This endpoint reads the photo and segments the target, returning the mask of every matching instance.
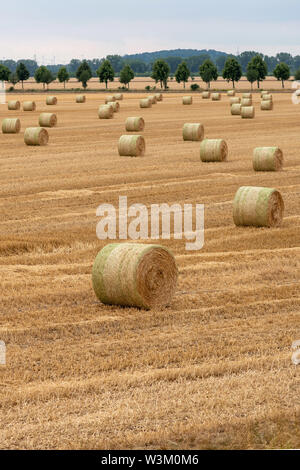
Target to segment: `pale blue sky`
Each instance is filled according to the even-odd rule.
[[[234,53],[245,50],[257,50],[267,54],[286,51],[295,55],[300,53],[300,0],[251,0],[242,2],[230,0],[220,1],[178,0],[71,0],[21,0],[15,0],[1,6],[0,49],[0,58],[31,58],[36,54],[38,59],[50,63],[55,55],[56,63],[65,62],[74,57],[100,58],[109,54],[120,54],[179,48],[215,49]]]

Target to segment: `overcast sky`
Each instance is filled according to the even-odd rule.
[[[64,63],[73,58],[100,58],[109,54],[120,54],[180,48],[215,49],[233,53],[245,50],[256,50],[270,55],[277,52],[286,51],[295,55],[300,53],[300,0],[263,0],[235,1],[167,0],[69,0],[15,0],[1,5],[0,12],[1,21],[0,32],[0,58],[33,58],[36,53],[39,62],[53,63],[54,55],[56,63]]]

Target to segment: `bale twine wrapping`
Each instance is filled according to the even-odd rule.
[[[184,96],[182,99],[182,104],[185,105],[191,105],[193,101],[192,96]]]
[[[36,103],[33,101],[26,101],[24,102],[23,103],[23,111],[35,111],[36,109]]]
[[[114,112],[113,108],[112,103],[110,103],[108,104],[99,106],[98,113],[99,119],[109,119],[113,118]]]
[[[46,100],[46,104],[49,105],[56,105],[57,103],[57,98],[54,96],[48,96]]]
[[[39,127],[36,127],[32,128],[28,128],[25,130],[24,137],[24,141],[26,145],[35,146],[42,146],[47,145],[49,138],[49,136],[47,130],[43,128]]]
[[[114,93],[115,100],[119,101],[122,100],[123,100],[123,94],[121,93],[116,93],[115,95]]]
[[[235,225],[240,226],[272,227],[279,226],[282,221],[284,209],[284,203],[280,192],[273,188],[244,186],[239,188],[235,196],[233,204],[233,217]]]
[[[241,102],[241,98],[239,97],[232,97],[231,99],[230,97],[229,103],[230,101],[230,105],[235,104],[239,104]]]
[[[183,127],[183,140],[186,141],[199,141],[203,140],[204,136],[204,128],[202,124],[198,123],[185,123]]]
[[[246,98],[247,99],[251,98],[252,100],[252,93],[248,92],[247,93],[243,93],[242,96],[242,98]]]
[[[261,96],[261,100],[264,101],[273,101],[273,99],[272,94],[265,94]]]
[[[202,94],[202,99],[209,99],[210,97],[210,92],[208,91],[203,91]]]
[[[273,102],[270,100],[264,100],[262,101],[261,102],[261,110],[272,110],[273,108]]]
[[[77,95],[76,98],[76,103],[85,103],[86,101],[86,96],[84,95]]]
[[[235,90],[228,90],[227,92],[227,96],[235,96]]]
[[[167,306],[171,301],[176,289],[178,272],[174,256],[165,248],[159,245],[144,244],[136,243],[125,243],[119,244],[107,244],[98,254],[93,265],[92,276],[93,288],[98,299],[105,304],[144,308],[148,309]]]
[[[259,147],[254,149],[253,158],[253,167],[255,171],[278,171],[282,169],[283,159],[283,154],[281,150],[277,147]]]
[[[231,114],[234,115],[240,115],[241,113],[241,104],[239,103],[235,103],[237,104],[232,104],[231,107]]]
[[[119,112],[120,108],[120,106],[119,102],[115,101],[113,102],[108,102],[107,104],[112,106],[113,108],[113,112]]]
[[[145,141],[143,136],[139,135],[124,135],[120,137],[118,147],[119,155],[122,156],[133,156],[131,157],[143,156],[145,152]]]
[[[157,93],[153,96],[155,96],[157,101],[163,101],[163,97],[162,93]]]
[[[150,99],[146,98],[140,100],[140,108],[148,108],[152,107],[152,101]]]
[[[212,93],[212,96],[211,94],[212,101],[217,101],[221,100],[221,94],[219,93]]]
[[[56,114],[52,113],[41,113],[39,117],[39,123],[40,127],[55,127],[57,124],[57,118]]]
[[[152,102],[152,104],[156,104],[157,102],[156,96],[155,95],[151,95],[147,98],[150,99]]]
[[[145,126],[145,122],[143,118],[141,117],[128,117],[126,120],[125,125],[126,131],[143,131]]]
[[[241,105],[244,106],[252,106],[252,98],[242,98],[241,101]]]
[[[7,118],[2,121],[2,130],[3,134],[16,134],[20,132],[21,128],[21,124],[20,119],[16,118]]]
[[[241,106],[241,117],[244,119],[250,119],[255,117],[255,108],[252,106]]]
[[[20,101],[14,100],[10,100],[12,101],[8,101],[8,110],[20,110]]]
[[[204,162],[221,162],[226,160],[228,155],[228,148],[226,142],[222,139],[204,139],[200,145],[200,159]]]
[[[109,102],[113,102],[116,101],[115,95],[108,95],[105,100],[105,103],[108,104]]]

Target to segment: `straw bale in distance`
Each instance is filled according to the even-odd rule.
[[[126,131],[143,131],[145,126],[145,122],[143,118],[141,117],[128,117],[126,120],[125,125]]]
[[[118,101],[113,101],[115,102],[108,102],[107,104],[112,106],[113,107],[113,111],[115,112],[119,112],[120,108],[120,105]]]
[[[118,147],[119,155],[122,156],[130,156],[132,157],[143,156],[145,152],[145,141],[143,136],[139,135],[124,135],[120,137]]]
[[[16,118],[7,118],[2,121],[2,130],[3,134],[16,134],[20,132],[21,128],[21,124],[20,119]]]
[[[210,97],[210,92],[208,91],[203,91],[202,94],[202,99],[209,99]]]
[[[204,139],[200,145],[200,157],[203,162],[221,162],[226,160],[228,155],[228,148],[226,142],[222,139]]]
[[[135,307],[147,309],[162,307],[169,305],[175,292],[176,288],[178,272],[174,257],[169,250],[159,245],[144,244],[136,243],[127,243],[119,244],[107,244],[98,254],[93,265],[92,275],[93,287],[98,299],[105,304]]]
[[[230,97],[235,96],[235,90],[228,90],[227,92],[227,96],[232,96]]]
[[[242,98],[241,101],[241,105],[244,106],[251,106],[252,104],[252,98]]]
[[[77,95],[76,98],[76,103],[85,103],[86,101],[86,96],[84,95]]]
[[[153,96],[155,96],[157,101],[163,101],[163,97],[162,93],[155,93],[155,95]]]
[[[24,137],[24,141],[26,145],[35,146],[42,146],[47,145],[49,138],[49,136],[47,130],[43,128],[39,127],[36,127],[32,128],[28,128],[25,130]]]
[[[261,100],[264,101],[273,101],[273,99],[272,94],[265,94],[261,96]]]
[[[39,123],[40,127],[55,127],[57,124],[57,115],[53,113],[41,113],[39,117]]]
[[[121,93],[116,93],[115,95],[114,93],[115,100],[118,101],[123,100],[123,94]]]
[[[54,96],[48,96],[46,99],[46,104],[49,105],[57,105],[57,98]]]
[[[212,93],[211,96],[212,101],[217,101],[221,100],[221,94],[219,93]]]
[[[148,95],[148,100],[149,98],[152,102],[152,104],[156,104],[157,102],[156,96],[154,95],[150,95],[149,97]]]
[[[152,101],[150,99],[146,98],[140,100],[140,108],[148,108],[152,107]]]
[[[108,104],[109,102],[113,102],[116,101],[115,95],[108,95],[105,100],[105,103]]]
[[[98,115],[100,119],[109,119],[113,118],[114,112],[113,108],[112,103],[111,103],[104,105],[100,105],[99,109],[98,110]]]
[[[248,93],[243,93],[242,96],[243,99],[252,99],[252,93],[246,92]]]
[[[254,149],[253,158],[253,167],[255,171],[278,171],[282,169],[283,161],[283,153],[279,147],[258,147]]]
[[[234,115],[241,115],[241,105],[240,103],[236,103],[231,105],[231,114]]]
[[[241,117],[244,119],[250,119],[255,117],[255,108],[252,106],[241,106]]]
[[[193,101],[192,96],[184,96],[182,99],[182,104],[185,105],[191,105]]]
[[[24,102],[23,103],[23,111],[35,111],[36,109],[36,103],[33,101],[26,101]]]
[[[239,97],[232,97],[231,99],[230,97],[229,103],[230,101],[230,105],[235,104],[239,104],[241,102],[241,98]]]
[[[273,102],[270,100],[262,100],[261,103],[261,110],[273,110]]]
[[[203,140],[204,136],[204,126],[200,123],[185,123],[183,127],[183,140],[188,141],[199,141]]]
[[[20,110],[20,101],[15,100],[12,100],[8,101],[8,110]]]

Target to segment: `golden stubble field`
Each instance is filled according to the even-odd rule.
[[[220,102],[207,101],[195,94],[193,106],[181,106],[181,95],[170,94],[150,109],[139,110],[139,95],[125,95],[120,112],[111,120],[98,120],[97,106],[104,102],[105,94],[87,94],[87,104],[74,104],[75,96],[69,93],[59,96],[58,106],[46,106],[44,94],[27,96],[37,101],[37,112],[7,111],[5,105],[0,105],[0,117],[21,117],[22,130],[20,135],[0,135],[0,339],[7,344],[7,366],[0,366],[0,449],[65,448],[241,448],[300,447],[299,412],[299,370],[291,362],[291,343],[300,337],[300,296],[299,289],[300,245],[300,200],[299,107],[291,104],[291,95],[276,94],[274,112],[260,112],[258,95],[254,95],[256,118],[249,121],[230,115],[227,96]],[[179,267],[178,291],[169,308],[152,311],[101,305],[94,295],[91,284],[91,269],[95,256],[104,243],[96,238],[96,209],[103,201],[118,205],[119,194],[128,196],[128,203],[205,203],[205,246],[200,252],[186,252],[183,240],[163,240],[162,244],[173,250]],[[280,190],[285,202],[285,219],[280,229],[236,228],[232,218],[232,199],[240,185],[272,186]],[[198,142],[183,142],[181,133],[184,122],[203,122],[207,138],[225,138],[229,148],[229,162],[208,164],[200,162]],[[146,156],[139,158],[118,157],[117,146],[119,136],[124,133],[124,120],[131,114],[145,117]],[[23,142],[24,128],[37,124],[40,111],[57,112],[59,127],[49,130],[50,140],[48,147],[26,147]],[[253,173],[252,154],[254,146],[281,146],[285,156],[284,171],[276,173]]]

